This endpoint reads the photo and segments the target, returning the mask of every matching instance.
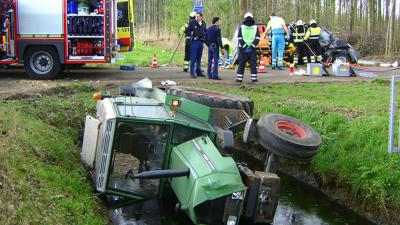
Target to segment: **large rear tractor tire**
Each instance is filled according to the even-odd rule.
[[[235,95],[222,93],[205,89],[184,87],[170,87],[166,90],[167,94],[176,96],[183,97],[198,103],[214,108],[219,108],[230,109],[243,110],[251,117],[253,114],[254,103],[250,99],[243,97]]]
[[[24,63],[25,69],[27,73],[31,79],[43,80],[47,80],[55,78],[61,70],[61,66],[58,53],[53,47],[47,46],[35,46],[27,49],[27,50],[24,56]]]
[[[280,114],[273,113],[262,116],[258,122],[257,127],[260,144],[272,153],[292,160],[305,161],[311,160],[319,151],[322,140],[320,135],[312,128],[300,121],[292,117]]]

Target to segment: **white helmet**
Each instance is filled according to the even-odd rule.
[[[247,12],[244,16],[244,18],[250,17],[253,18],[253,14],[249,12]]]
[[[310,25],[315,24],[316,24],[316,20],[312,19],[311,21],[310,19]]]
[[[304,23],[302,20],[298,20],[296,24],[297,26],[301,26],[305,24]]]
[[[190,17],[195,17],[196,13],[195,11],[194,11],[190,13]]]

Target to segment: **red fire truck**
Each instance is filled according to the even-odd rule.
[[[111,62],[114,43],[116,39],[116,23],[115,14],[116,4],[115,0],[1,0],[0,7],[0,64],[24,64],[27,74],[34,79],[51,79],[58,75],[60,71],[64,69],[66,65],[76,64],[97,63],[106,63]]]

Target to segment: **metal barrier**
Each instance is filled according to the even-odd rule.
[[[400,141],[400,125],[399,128],[399,137],[398,141],[397,146],[394,146],[394,136],[395,118],[396,106],[395,102],[396,96],[396,83],[399,78],[400,80],[400,75],[394,75],[396,76],[392,76],[391,91],[391,100],[390,113],[389,132],[389,137],[388,150],[390,154],[397,152],[400,153],[400,147],[399,149]]]

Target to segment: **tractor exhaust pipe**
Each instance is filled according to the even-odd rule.
[[[125,177],[127,180],[127,178],[136,179],[157,179],[166,178],[181,177],[186,176],[187,178],[190,174],[190,170],[188,169],[184,170],[162,170],[148,171],[144,172],[134,175],[132,170],[129,170]]]

